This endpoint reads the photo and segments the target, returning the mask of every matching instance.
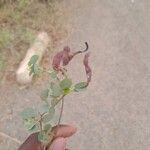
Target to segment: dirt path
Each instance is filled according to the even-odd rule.
[[[132,0],[92,0],[75,0],[77,1],[64,0],[64,7],[69,7],[74,22],[74,31],[71,35],[68,40],[63,43],[71,45],[72,49],[81,49],[84,45],[85,41],[89,42],[91,53],[91,64],[93,68],[93,80],[88,90],[80,95],[76,94],[69,96],[66,100],[63,122],[75,124],[78,128],[78,132],[74,137],[69,140],[68,148],[72,150],[145,150],[149,150],[150,140],[150,94],[149,90],[150,86],[150,44],[148,39],[150,38],[150,30],[149,26],[150,14],[149,8],[150,6],[150,2],[145,0],[142,1],[138,0],[130,1]],[[18,139],[22,140],[26,137],[27,133],[21,126],[21,120],[18,115],[18,112],[23,108],[25,104],[29,105],[33,105],[39,101],[39,92],[42,87],[38,85],[33,86],[28,89],[21,90],[15,85],[4,85],[0,90],[1,101],[0,102],[0,119],[0,130]],[[84,79],[83,72],[78,70],[79,66],[78,61],[82,61],[82,56],[75,59],[76,64],[71,64],[70,67],[73,74],[73,78]],[[3,149],[8,150],[14,146],[14,150],[16,149],[17,145],[7,140],[0,138],[1,147],[4,147]],[[8,143],[5,147],[3,143]]]

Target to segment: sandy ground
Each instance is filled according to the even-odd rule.
[[[91,54],[91,65],[93,69],[93,79],[91,84],[87,91],[79,94],[73,94],[66,98],[65,109],[63,118],[63,122],[76,125],[78,129],[77,134],[68,141],[68,147],[72,150],[149,150],[150,144],[150,90],[150,41],[149,43],[150,35],[150,1],[146,0],[113,0],[64,0],[64,8],[69,7],[74,23],[74,31],[66,41],[62,45],[69,44],[73,50],[84,48],[84,43],[85,41],[89,42]],[[40,101],[39,92],[43,87],[45,83],[41,84],[36,84],[26,89],[20,90],[16,84],[8,85],[3,85],[0,89],[0,94],[1,98],[0,103],[0,132],[3,132],[22,141],[25,139],[28,133],[22,126],[21,118],[17,115],[25,106],[31,105],[35,106]],[[82,61],[82,56],[78,56],[70,65],[72,76],[75,80],[81,80],[85,78],[84,73],[80,69],[80,65],[79,61]],[[18,144],[9,139],[2,136],[0,138],[0,150],[17,150]]]

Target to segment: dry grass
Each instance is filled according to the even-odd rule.
[[[51,36],[53,41],[53,45],[50,45],[49,48],[50,49],[57,45],[58,41],[62,39],[67,35],[67,31],[65,21],[65,17],[63,10],[60,9],[60,1],[44,0],[2,0],[4,1],[0,1],[0,68],[1,72],[0,73],[0,77],[3,78],[8,74],[10,73],[7,72],[13,72],[16,67],[25,54],[27,49],[29,46],[33,41],[37,32],[42,31],[46,31]]]

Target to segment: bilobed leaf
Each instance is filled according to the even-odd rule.
[[[47,113],[49,114],[44,115],[43,120],[44,123],[46,123],[50,122],[52,118],[51,114]]]
[[[35,122],[35,121],[31,118],[29,119],[24,120],[24,125],[26,129],[30,130],[34,127],[36,123]]]
[[[68,89],[71,87],[72,83],[73,82],[69,79],[66,78],[64,79],[60,82],[60,86],[63,90]]]
[[[49,112],[49,106],[46,104],[42,105],[42,107],[40,109],[40,113],[42,114],[48,112]]]
[[[34,74],[38,74],[39,72],[39,68],[37,64],[34,64],[33,67],[33,72]]]
[[[64,94],[66,95],[72,90],[68,88],[69,89],[64,89]]]
[[[51,88],[52,90],[52,96],[57,97],[58,97],[63,94],[63,92],[59,84],[53,84]]]
[[[47,143],[49,141],[49,137],[48,134],[47,134],[43,131],[41,132],[39,132],[38,136],[38,140],[43,143]]]
[[[37,75],[39,72],[40,71],[38,65],[36,64],[32,64],[29,68],[30,70],[29,75],[33,75],[31,74]]]
[[[46,89],[42,91],[41,95],[41,99],[45,101],[45,99],[46,101],[49,95],[49,89]]]
[[[44,131],[46,132],[50,132],[52,129],[52,125],[50,124],[46,124],[44,127]]]
[[[29,67],[30,70],[29,75],[30,77],[33,73],[34,75],[34,65],[33,65]]]
[[[49,73],[50,77],[54,79],[57,77],[57,73],[54,71],[53,71]]]
[[[36,114],[33,108],[27,107],[29,108],[25,108],[20,114],[23,119],[26,119],[31,118],[36,116]]]
[[[49,96],[53,96],[53,91],[51,87],[49,89]]]
[[[38,134],[38,141],[42,142],[43,138],[43,135],[40,131]]]
[[[38,124],[35,124],[30,130],[30,131],[35,132],[39,132],[40,129],[39,128]]]
[[[60,100],[56,98],[53,98],[51,101],[51,105],[54,107],[57,105]]]
[[[74,88],[75,91],[78,92],[86,88],[87,86],[87,82],[79,82],[81,83],[77,83]]]
[[[44,114],[43,121],[45,123],[50,122],[52,119],[55,113],[55,111],[54,107],[52,107],[48,110],[50,111],[45,115]]]
[[[28,63],[28,66],[30,66],[36,63],[39,57],[38,55],[33,55]]]

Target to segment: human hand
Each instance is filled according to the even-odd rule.
[[[53,141],[50,145],[48,143],[47,150],[65,150],[66,145],[65,142],[65,138],[72,136],[76,131],[76,128],[71,126],[65,125],[60,125],[57,129],[57,126],[53,128],[53,131],[56,133]],[[41,150],[42,144],[39,140],[38,142],[38,133],[34,133],[30,135],[27,139],[20,147],[18,150]]]

